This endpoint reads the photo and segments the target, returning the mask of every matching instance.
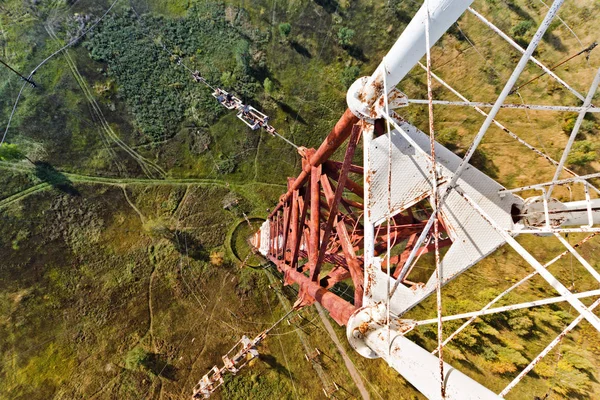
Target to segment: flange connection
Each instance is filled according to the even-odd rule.
[[[521,221],[526,227],[542,227],[546,225],[546,214],[543,196],[537,196],[525,200],[521,213],[523,217]],[[550,198],[547,202],[548,219],[551,228],[559,228],[567,219],[567,208],[565,205],[555,198]]]
[[[364,357],[371,359],[379,358],[381,356],[371,348],[367,343],[367,338],[374,336],[386,341],[388,336],[386,332],[393,331],[393,337],[399,334],[403,335],[409,332],[416,326],[416,322],[412,320],[401,319],[394,317],[390,317],[389,326],[387,322],[387,309],[385,303],[379,303],[375,305],[363,307],[357,310],[348,320],[346,332],[349,343],[358,353]]]
[[[356,117],[371,123],[376,119],[380,119],[385,111],[385,94],[383,88],[383,79],[379,76],[373,80],[373,77],[362,77],[358,79],[352,84],[348,90],[346,98],[347,102],[349,108]],[[393,87],[387,94],[388,98],[388,107],[390,110],[408,105],[408,100],[405,94]]]

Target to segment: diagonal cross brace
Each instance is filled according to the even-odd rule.
[[[572,293],[560,282],[536,259],[507,232],[501,227],[458,186],[454,189],[460,195],[482,216],[484,220],[492,226],[515,251],[537,271],[539,275],[547,281],[560,295],[564,296],[571,305],[593,326],[600,332],[600,319],[578,299],[574,297]]]

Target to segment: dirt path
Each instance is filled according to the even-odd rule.
[[[315,302],[315,306],[318,312],[322,322],[344,361],[346,367],[361,395],[364,400],[369,400],[370,396],[358,371],[341,344],[338,337],[326,315],[321,305]]]
[[[47,183],[41,183],[26,189],[1,200],[0,201],[0,209],[4,208],[35,193],[45,190],[51,187],[51,185]]]
[[[193,179],[154,179],[132,178],[114,178],[93,176],[70,173],[61,173],[72,182],[79,183],[101,184],[118,186],[133,185],[157,186],[166,185],[180,186],[199,185],[212,185],[226,188],[237,189],[249,186],[270,186],[282,188],[286,187],[285,185],[259,182],[250,182],[239,184],[230,184],[224,180],[203,178]],[[13,194],[3,199],[0,199],[0,209],[38,192],[48,189],[52,187],[48,182],[41,182],[33,186]],[[10,170],[25,173],[30,173],[36,168],[32,164],[14,163],[4,161],[0,161],[0,169]]]
[[[141,212],[130,199],[128,195],[127,196],[126,186],[122,186],[122,190],[125,198],[127,202],[133,210],[137,213],[140,218],[141,223],[143,224],[146,222],[146,218],[144,216]]]

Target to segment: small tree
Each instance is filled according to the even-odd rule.
[[[147,362],[149,358],[149,354],[142,348],[138,346],[134,348],[128,352],[125,358],[125,365],[127,369],[132,370],[137,370],[144,366]]]
[[[228,88],[234,87],[237,81],[237,76],[234,74],[228,71],[224,71],[221,76],[220,80],[223,85]]]
[[[214,251],[210,253],[210,261],[212,265],[216,266],[220,266],[223,264],[224,260],[224,253],[219,251]]]
[[[274,85],[272,81],[267,77],[268,78],[265,78],[263,85],[265,92],[269,95],[271,95],[274,91]]]
[[[279,23],[278,29],[281,36],[286,41],[291,31],[291,25],[288,23],[281,23],[280,25]]]
[[[162,219],[158,218],[159,219],[149,219],[143,222],[143,228],[146,233],[153,238],[158,239],[166,239],[170,241],[175,241],[176,232],[169,226],[168,222]]]
[[[355,33],[355,31],[347,27],[341,27],[338,32],[337,37],[338,35],[338,41],[341,46],[345,48],[351,45],[352,38],[354,37]]]

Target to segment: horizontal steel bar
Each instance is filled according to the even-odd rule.
[[[533,110],[548,111],[571,112],[581,112],[583,107],[575,106],[562,106],[540,105],[518,104],[503,104],[500,108],[518,109]],[[439,100],[432,100],[433,104],[438,105],[458,106],[475,107],[492,108],[494,103],[478,102],[463,102]],[[424,99],[409,99],[408,102],[415,104],[428,104],[428,100]],[[600,113],[600,107],[593,107],[585,110],[586,112],[595,113]]]
[[[579,228],[549,229],[545,228],[535,229],[526,229],[520,230],[516,229],[512,230],[506,230],[506,232],[512,235],[519,234],[539,234],[570,233],[600,233],[600,228],[595,228],[581,227]]]
[[[538,274],[538,272],[534,271],[526,276],[516,283],[497,296],[479,311],[490,309],[493,305],[515,289]],[[445,340],[443,344],[445,346],[452,340],[471,323],[478,317],[470,317],[470,319],[464,323],[450,335]],[[561,253],[545,264],[544,263],[543,268],[547,268],[562,258],[570,252],[566,250]],[[574,245],[573,247],[579,247],[594,237],[597,233],[593,233]],[[433,350],[432,354],[435,354],[437,350]]]
[[[567,301],[570,297],[579,299],[594,296],[600,296],[600,289],[573,294],[572,296],[561,296],[529,302],[516,304],[472,312],[465,313],[442,317],[442,322],[450,321],[460,319],[468,318],[476,316],[483,316],[498,313],[515,310],[534,307],[561,302]],[[434,324],[438,322],[437,318],[425,320],[415,322],[417,326],[423,325]]]
[[[585,175],[554,181],[555,182],[547,182],[536,184],[526,186],[512,189],[502,189],[497,193],[514,193],[529,190],[537,189],[553,185],[558,185],[570,183],[584,183],[588,179],[600,178],[600,173],[595,173],[591,174]]]
[[[540,276],[545,280],[560,294],[566,297],[568,302],[593,326],[600,332],[600,318],[593,313],[582,303],[578,299],[574,298],[572,293],[557,279],[547,270],[543,267],[541,263],[519,243],[515,239],[507,230],[505,230],[493,219],[467,194],[460,188],[460,187],[456,187],[454,191],[464,198],[470,206],[474,208],[487,223],[491,225],[518,254],[537,271]]]

